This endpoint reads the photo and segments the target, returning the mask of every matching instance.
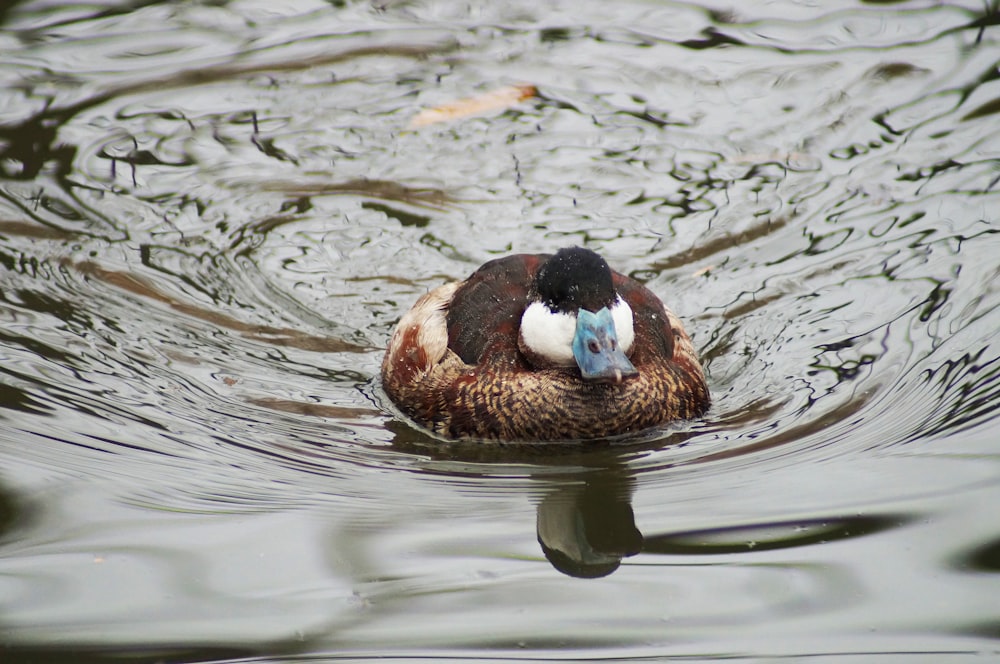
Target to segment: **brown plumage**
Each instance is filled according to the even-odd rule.
[[[710,398],[698,357],[678,318],[648,288],[628,277],[610,270],[600,257],[587,250],[573,249],[598,260],[611,275],[614,292],[602,294],[603,300],[620,298],[631,307],[634,338],[628,357],[638,374],[613,382],[586,381],[577,366],[551,366],[530,355],[518,341],[523,313],[530,302],[539,298],[535,276],[551,255],[515,255],[488,262],[463,282],[444,285],[424,295],[399,321],[382,363],[383,388],[400,409],[420,424],[445,437],[520,441],[590,439],[635,432],[679,419],[698,417],[708,408]],[[591,306],[584,298],[578,309],[597,310],[604,302]],[[569,291],[586,294],[589,283],[578,288],[574,283]],[[590,282],[590,271],[581,280]]]

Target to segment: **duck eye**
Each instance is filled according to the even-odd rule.
[[[590,340],[588,343],[588,348],[590,352],[594,353],[598,353],[600,349],[598,343],[594,340]]]

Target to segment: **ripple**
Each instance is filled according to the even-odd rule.
[[[995,473],[993,436],[998,391],[996,229],[996,11],[979,3],[817,9],[800,3],[753,3],[727,10],[675,3],[594,5],[303,2],[266,10],[251,3],[88,8],[20,5],[6,12],[2,80],[11,92],[0,111],[0,433],[3,633],[16,634],[14,656],[74,656],[44,642],[77,643],[97,660],[109,652],[194,658],[451,657],[544,658],[565,647],[585,658],[772,656],[835,658],[994,651]],[[588,447],[446,444],[407,424],[385,401],[375,377],[393,323],[421,293],[498,255],[577,243],[600,250],[614,267],[643,281],[683,318],[705,360],[715,403],[705,419]],[[538,97],[500,114],[407,130],[418,109],[524,81],[538,87]]]

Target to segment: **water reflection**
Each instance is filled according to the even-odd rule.
[[[1000,538],[994,540],[978,546],[974,550],[967,553],[958,560],[953,563],[956,569],[995,574],[1000,573]]]
[[[776,550],[830,543],[872,535],[907,525],[914,517],[907,515],[887,515],[847,515],[782,522],[762,523],[647,536],[645,552],[667,555],[714,555]]]
[[[768,522],[690,531],[642,534],[636,526],[632,505],[635,479],[624,465],[588,471],[560,480],[547,480],[552,485],[537,507],[537,535],[544,554],[554,568],[570,576],[589,578],[606,576],[616,571],[625,557],[654,555],[693,556],[734,554],[795,548],[873,535],[908,524],[913,518],[905,515],[842,515],[782,522]]]
[[[31,529],[38,521],[37,505],[33,505],[23,496],[9,490],[5,483],[0,481],[0,545],[16,541],[18,535],[23,531]]]
[[[538,540],[546,557],[555,568],[567,575],[584,578],[602,577],[612,573],[619,567],[624,557],[636,555],[643,549],[643,537],[635,525],[631,501],[634,482],[624,467],[589,472],[566,481],[564,485],[551,489],[538,505],[536,527]]]
[[[30,181],[51,168],[61,181],[70,176],[77,151],[75,147],[58,143],[59,129],[81,113],[111,101],[142,93],[210,85],[259,74],[305,70],[373,56],[384,57],[419,58],[434,53],[445,53],[454,47],[442,35],[428,34],[424,43],[402,43],[368,44],[324,53],[321,45],[313,44],[316,54],[304,55],[302,51],[303,41],[296,42],[293,53],[282,53],[283,48],[272,46],[244,51],[236,60],[259,60],[213,65],[198,63],[189,70],[174,71],[160,76],[153,75],[122,84],[120,77],[105,80],[100,92],[88,98],[70,103],[49,99],[44,110],[17,123],[0,123],[0,159],[5,162],[5,177]],[[194,165],[194,158],[177,159],[139,148],[139,137],[146,143],[146,134],[119,136],[100,148],[98,155],[107,161],[112,180],[116,180],[118,163],[122,162],[130,166],[132,186],[137,186],[136,166],[162,165],[176,167]],[[266,154],[278,156],[268,138],[257,138],[257,121],[253,118],[255,144]],[[183,114],[166,111],[152,116],[189,123]],[[126,113],[119,116],[123,121],[137,118]],[[88,47],[101,47],[99,41]],[[337,46],[343,46],[343,40],[337,40]],[[329,41],[337,37],[325,36]]]

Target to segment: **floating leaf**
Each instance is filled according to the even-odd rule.
[[[505,110],[525,100],[536,96],[538,90],[532,85],[504,86],[478,96],[463,99],[431,108],[424,109],[417,114],[410,123],[410,128],[414,128],[438,123],[451,121],[494,111]]]

